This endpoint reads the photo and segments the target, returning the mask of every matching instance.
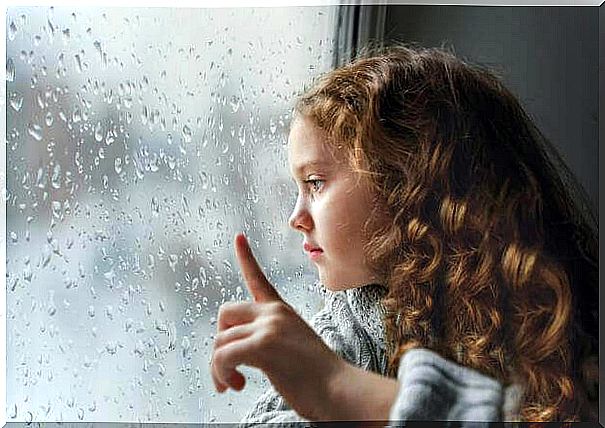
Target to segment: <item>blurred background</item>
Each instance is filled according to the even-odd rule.
[[[264,271],[283,296],[308,320],[321,307],[322,295],[314,269],[303,254],[301,237],[286,225],[297,194],[289,176],[285,146],[294,98],[318,75],[347,60],[369,42],[413,41],[425,46],[451,46],[460,57],[494,68],[520,99],[545,135],[555,144],[588,193],[595,215],[598,207],[598,13],[597,7],[510,7],[353,5],[341,6],[230,9],[17,7],[8,9],[6,19],[6,183],[7,421],[233,422],[239,420],[268,384],[261,372],[244,368],[249,383],[242,393],[215,394],[208,368],[218,308],[224,301],[249,299],[233,254],[233,236],[245,232]]]

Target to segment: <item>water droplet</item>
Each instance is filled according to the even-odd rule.
[[[94,306],[90,305],[88,308],[87,313],[90,318],[94,318],[95,316],[95,310]]]
[[[51,184],[53,188],[57,189],[61,188],[61,168],[59,164],[54,165],[53,173],[51,179]]]
[[[113,314],[113,308],[111,305],[107,305],[105,308],[105,313],[106,317],[110,320],[113,320],[114,315]]]
[[[10,41],[13,41],[15,38],[18,30],[13,20],[11,22],[8,29],[8,37]]]
[[[6,65],[6,81],[10,82],[14,82],[16,72],[14,63],[12,58],[10,56],[7,60]]]
[[[49,110],[46,115],[45,118],[45,122],[48,127],[52,126],[54,119],[52,114]]]
[[[83,69],[82,66],[82,62],[79,54],[75,54],[74,59],[76,64],[76,68],[78,72],[78,73],[82,73]]]
[[[270,120],[270,130],[271,134],[275,134],[276,130],[277,130],[277,126],[272,118]]]
[[[167,162],[170,169],[173,170],[176,166],[176,159],[172,156],[168,156],[167,158]]]
[[[9,103],[14,110],[18,112],[21,108],[23,103],[23,97],[21,96],[17,93],[13,93],[11,96]]]
[[[49,246],[45,246],[43,250],[42,259],[42,265],[41,263],[42,268],[46,268],[49,264],[52,256],[52,252]]]
[[[172,271],[175,272],[178,259],[177,255],[173,254],[170,254],[168,258],[169,266]]]
[[[235,96],[232,96],[230,100],[230,104],[232,112],[235,113],[239,110],[241,103],[240,105],[240,101],[239,97]]]
[[[96,126],[95,124],[94,135],[95,139],[97,142],[101,142],[103,139],[103,131],[102,127],[101,122],[97,122]]]
[[[186,125],[184,126],[183,127],[182,132],[184,140],[186,143],[190,143],[192,140],[192,132],[190,128]]]
[[[18,409],[16,404],[13,404],[15,405],[11,408],[11,412],[9,416],[11,419],[15,419],[16,418],[18,413]]]
[[[143,357],[144,355],[144,346],[143,342],[139,339],[136,343],[134,349],[134,354],[139,357]]]
[[[39,125],[35,124],[30,124],[28,127],[28,134],[37,141],[41,141],[42,139],[42,129]]]
[[[110,341],[105,344],[105,348],[107,352],[111,355],[115,355],[116,354],[118,345],[117,344],[115,341]]]
[[[117,174],[120,174],[122,170],[122,160],[120,157],[116,157],[115,161],[114,162],[114,167]]]
[[[160,206],[159,205],[159,201],[157,197],[155,196],[153,196],[151,200],[151,206],[152,214],[154,217],[158,217],[159,215]]]
[[[23,279],[28,282],[32,282],[31,281],[33,275],[32,270],[30,264],[26,265],[23,271]]]
[[[72,119],[74,123],[78,123],[78,122],[82,121],[82,114],[79,108],[75,108],[75,109],[72,114]]]
[[[100,57],[102,57],[102,50],[100,42],[96,40],[96,41],[93,42],[93,44],[98,53],[99,53]]]

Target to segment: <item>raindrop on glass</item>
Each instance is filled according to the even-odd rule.
[[[39,125],[35,124],[30,124],[28,128],[28,134],[37,141],[41,141],[42,139],[42,129]]]
[[[105,344],[105,350],[111,355],[112,355],[116,354],[118,345],[117,344],[115,341],[110,341]]]
[[[82,63],[81,59],[79,54],[76,54],[74,57],[75,62],[78,73],[82,73],[83,70]]]
[[[185,125],[182,130],[183,137],[185,142],[189,144],[192,140],[192,132],[190,128],[186,125]]]
[[[11,106],[14,110],[18,112],[21,108],[23,103],[23,97],[16,93],[14,93],[11,97],[9,102]]]
[[[14,405],[11,409],[11,412],[9,416],[11,419],[15,419],[17,416],[18,411],[17,406],[15,403]]]
[[[51,184],[53,188],[58,189],[61,187],[61,168],[59,164],[58,164],[56,165],[55,165],[51,179]]]
[[[170,254],[168,258],[169,266],[172,271],[175,272],[176,268],[176,265],[178,261],[178,257],[174,254]]]
[[[154,217],[158,217],[159,215],[160,206],[159,205],[159,201],[157,197],[155,196],[153,196],[151,200],[151,208],[152,214]]]
[[[52,126],[54,119],[52,114],[49,110],[45,116],[45,122],[48,127]]]
[[[15,70],[15,66],[12,58],[10,56],[7,60],[6,65],[6,81],[13,82],[15,78],[16,71]]]
[[[8,37],[10,41],[13,41],[15,39],[17,31],[17,28],[13,20],[11,22],[8,29]]]
[[[116,157],[114,164],[115,172],[118,174],[120,174],[122,170],[122,160],[120,157]]]
[[[103,130],[101,124],[101,122],[97,122],[94,129],[94,135],[95,139],[97,142],[101,142],[103,139]]]

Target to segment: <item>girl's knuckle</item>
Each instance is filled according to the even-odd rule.
[[[279,332],[278,328],[274,325],[267,325],[260,337],[259,343],[262,348],[270,347],[275,344],[279,337]]]
[[[214,342],[214,349],[218,349],[219,348],[224,344],[225,340],[225,335],[221,333],[220,333],[216,335]]]
[[[219,315],[227,313],[233,309],[235,302],[226,302],[220,305],[218,313]]]
[[[219,349],[218,349],[214,352],[213,361],[214,365],[219,367],[225,364],[225,363],[229,356],[228,351],[223,348]]]

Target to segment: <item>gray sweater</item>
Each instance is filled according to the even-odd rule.
[[[407,352],[401,360],[398,369],[399,392],[390,410],[389,426],[408,420],[489,421],[518,420],[518,409],[521,398],[521,389],[517,386],[504,387],[500,382],[477,371],[450,361],[427,349],[414,349]],[[387,372],[386,348],[382,318],[385,310],[380,301],[386,289],[378,285],[368,285],[363,287],[337,292],[325,291],[325,306],[311,319],[311,326],[332,350],[349,362],[364,369],[383,375]],[[241,426],[279,422],[281,426],[301,426],[301,422],[309,422],[297,414],[271,386],[258,400],[242,421]]]

